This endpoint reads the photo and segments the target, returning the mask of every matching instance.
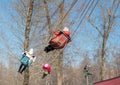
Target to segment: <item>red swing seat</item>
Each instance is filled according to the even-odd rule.
[[[49,43],[52,47],[56,49],[60,49],[64,47],[70,40],[70,38],[63,33],[51,39]]]

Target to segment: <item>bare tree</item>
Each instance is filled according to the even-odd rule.
[[[49,8],[46,0],[43,0],[43,1],[45,5],[46,14],[47,22],[49,30],[50,36],[49,38],[51,38],[52,34],[52,29],[51,24],[51,20],[49,12]]]
[[[100,66],[100,80],[103,80],[105,78],[104,74],[105,76],[104,72],[105,74],[105,66],[106,52],[106,47],[107,43],[110,33],[113,28],[114,23],[116,18],[115,15],[117,9],[119,5],[119,4],[118,2],[117,7],[115,6],[113,10],[113,8],[109,8],[108,11],[106,8],[107,12],[106,13],[104,9],[104,12],[102,7],[102,22],[103,20],[102,28],[98,27],[94,24],[93,20],[92,20],[89,18],[88,20],[91,25],[97,30],[102,38],[102,47],[101,51]],[[114,10],[115,8],[115,12]]]
[[[57,67],[58,65],[57,70],[57,85],[62,85],[63,71],[62,73],[63,61],[63,50],[61,50],[59,55],[58,58],[57,62],[58,60]],[[58,20],[62,21],[64,12],[64,0],[63,1],[60,6],[60,16],[59,14],[60,19]],[[63,22],[57,27],[61,29],[63,28]]]
[[[28,11],[27,15],[27,19],[25,31],[25,37],[24,46],[24,50],[28,51],[29,45],[29,40],[30,30],[31,26],[30,28],[31,24],[31,20],[33,9],[34,0],[30,0],[29,10]],[[28,67],[25,71],[24,78],[24,80],[23,85],[29,85],[29,69]]]

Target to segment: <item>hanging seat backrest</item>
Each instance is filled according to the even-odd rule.
[[[23,63],[25,66],[29,66],[29,57],[28,57],[25,55],[24,54],[20,60],[22,64]]]
[[[69,41],[69,37],[67,36],[63,33],[59,35],[54,38],[51,39],[50,42],[49,42],[51,46],[57,49],[63,48]]]

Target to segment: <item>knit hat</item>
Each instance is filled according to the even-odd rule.
[[[31,54],[33,54],[33,49],[32,48],[29,50],[29,54],[33,55]]]
[[[69,31],[69,28],[68,27],[64,27],[63,31]]]
[[[50,65],[46,64],[43,66],[47,67]]]

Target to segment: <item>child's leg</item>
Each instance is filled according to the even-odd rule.
[[[25,64],[24,66],[20,72],[22,75],[22,73],[26,68]]]
[[[48,71],[46,70],[44,70],[42,78],[43,79],[48,75]]]
[[[20,72],[23,65],[22,62],[19,68],[18,72]]]
[[[47,45],[49,46],[45,47],[44,51],[47,53],[48,52],[54,50],[54,49],[51,45]]]
[[[48,74],[43,73],[42,79],[44,79],[47,75]]]

